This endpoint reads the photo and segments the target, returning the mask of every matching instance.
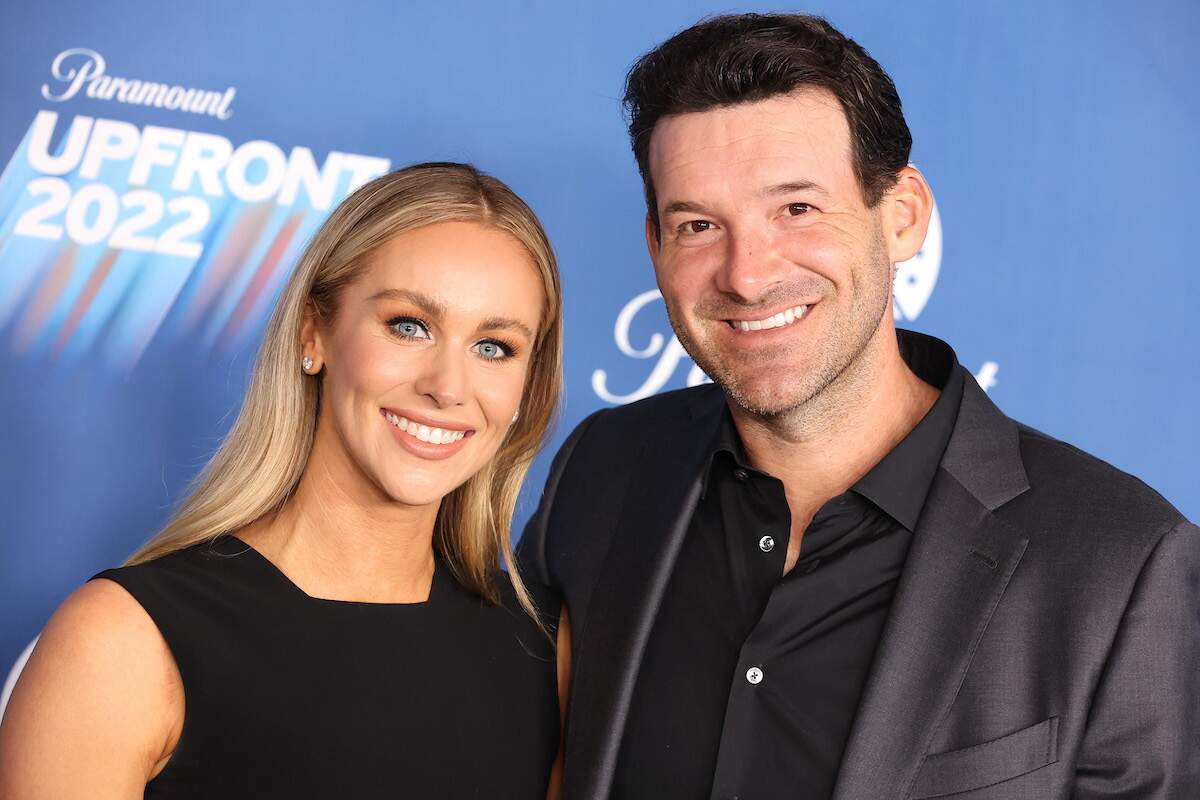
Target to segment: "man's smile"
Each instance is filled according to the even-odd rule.
[[[809,305],[797,305],[771,315],[756,319],[725,319],[725,323],[733,330],[745,332],[774,329],[791,325],[805,316],[809,309]]]

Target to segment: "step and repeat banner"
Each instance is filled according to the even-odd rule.
[[[8,675],[63,597],[95,572],[118,563],[161,526],[236,414],[266,317],[308,237],[347,192],[392,168],[425,160],[467,160],[507,181],[541,216],[560,255],[566,298],[566,403],[553,446],[589,411],[705,380],[671,334],[642,241],[643,200],[619,105],[624,72],[643,51],[706,14],[744,9],[704,2],[284,2],[159,4],[115,0],[105,4],[8,4],[0,30],[0,492],[0,679]],[[807,4],[861,43],[893,74],[915,138],[913,159],[934,188],[938,214],[921,254],[900,268],[894,305],[900,324],[943,337],[1006,412],[1146,480],[1193,519],[1200,518],[1200,336],[1193,312],[1200,300],[1194,204],[1200,180],[1200,8],[1191,2],[933,2]],[[539,458],[517,514],[520,525],[533,509],[551,453]]]

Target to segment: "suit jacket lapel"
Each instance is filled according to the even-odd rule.
[[[645,442],[635,464],[617,528],[594,589],[584,628],[574,632],[578,638],[566,737],[564,798],[600,798],[608,796],[628,711],[643,654],[678,553],[699,498],[708,449],[724,406],[723,393],[706,391],[693,406],[682,431],[671,426]]]
[[[1027,540],[1006,529],[947,472],[940,471],[934,482],[922,520],[918,526],[842,763],[834,795],[835,800],[869,797],[904,797],[938,725],[956,695],[977,644],[1026,547]]]
[[[957,423],[924,507],[844,756],[834,795],[835,800],[869,797],[905,797],[938,726],[957,693],[977,645],[1029,542],[994,516],[991,511],[1029,487],[1019,453],[1016,425],[993,406],[972,378],[967,378]]]

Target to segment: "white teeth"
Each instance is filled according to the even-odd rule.
[[[421,441],[434,444],[447,445],[458,441],[465,437],[465,431],[455,431],[422,425],[386,411],[385,417],[389,423]]]
[[[731,321],[734,328],[744,331],[767,330],[792,324],[803,317],[808,309],[808,305],[800,305],[778,313],[770,317],[760,320],[745,320]]]

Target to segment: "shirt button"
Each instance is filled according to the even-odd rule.
[[[758,545],[761,551],[765,553],[768,553],[772,551],[775,545],[775,541],[772,536],[766,535],[759,540]]]
[[[745,482],[748,477],[748,473],[743,468],[738,468],[733,471],[733,475],[735,479],[739,482]]]
[[[749,683],[756,686],[762,682],[764,675],[763,671],[759,667],[755,666],[748,669],[746,673],[746,678]]]

